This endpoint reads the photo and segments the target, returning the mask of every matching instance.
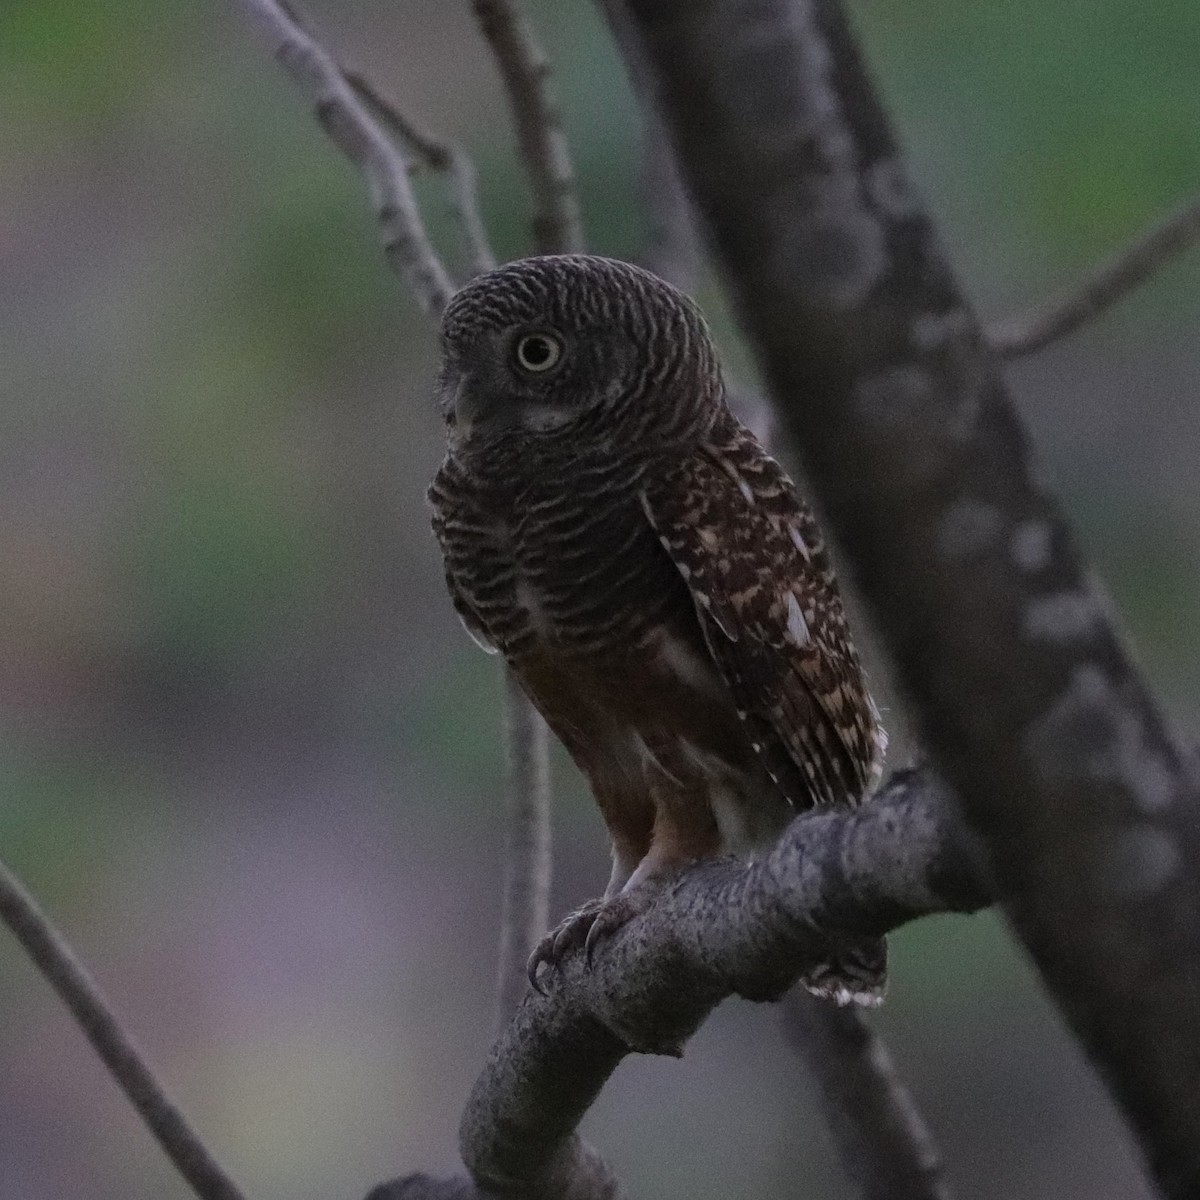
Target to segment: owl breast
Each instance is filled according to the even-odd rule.
[[[592,464],[574,463],[569,473],[541,472],[517,492],[485,487],[450,456],[429,491],[451,591],[463,621],[478,640],[502,652],[526,691],[590,782],[615,842],[614,886],[668,858],[680,860],[769,844],[789,815],[788,804],[758,763],[726,683],[706,646],[690,591],[647,520],[639,496],[641,477]],[[651,829],[656,829],[660,852],[646,859]]]
[[[637,496],[639,479],[627,466],[577,463],[568,471],[544,471],[520,489],[482,486],[449,457],[430,488],[435,530],[442,548],[451,589],[479,627],[472,631],[514,661],[546,651],[584,658],[637,647],[672,614],[691,610],[687,591],[643,515]]]

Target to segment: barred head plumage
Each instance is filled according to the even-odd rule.
[[[451,299],[442,322],[443,370],[438,394],[452,444],[484,448],[515,439],[576,452],[600,442],[619,448],[692,441],[704,435],[724,403],[724,391],[712,341],[703,317],[685,295],[648,272],[618,260],[582,255],[522,258],[472,280]]]

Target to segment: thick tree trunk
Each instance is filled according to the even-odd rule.
[[[1114,629],[1103,594],[1088,574],[1053,497],[1041,480],[1003,381],[910,181],[837,0],[628,0],[667,128],[709,242],[783,421],[890,647],[926,740],[989,848],[1005,909],[1060,1007],[1113,1089],[1167,1195],[1200,1196],[1200,796],[1195,771],[1180,757]]]

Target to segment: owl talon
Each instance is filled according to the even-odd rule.
[[[592,968],[595,951],[601,942],[616,932],[630,920],[646,910],[649,904],[649,897],[638,893],[627,894],[623,893],[605,902],[603,906],[593,917],[584,942],[584,948],[587,966]]]
[[[545,996],[547,993],[540,983],[538,975],[542,961],[538,956],[538,948],[535,948],[528,961],[526,967],[527,978],[532,989],[540,995]]]
[[[532,987],[541,994],[546,994],[538,976],[542,965],[557,969],[571,951],[582,945],[588,969],[592,967],[597,947],[630,920],[647,909],[650,897],[639,892],[590,901],[568,915],[541,939],[529,959],[527,973]]]
[[[584,944],[594,922],[606,902],[602,900],[592,900],[569,914],[540,940],[530,957],[527,967],[527,973],[531,984],[535,990],[544,995],[545,991],[538,978],[540,967],[544,964],[552,968],[558,968],[563,958],[577,945]]]

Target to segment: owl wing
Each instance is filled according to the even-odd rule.
[[[877,777],[885,739],[850,640],[836,581],[819,530],[788,477],[748,431],[739,427],[726,437],[702,446],[674,469],[658,476],[642,491],[642,507],[690,590],[708,648],[730,689],[755,750],[779,788],[795,806],[857,803]]]

